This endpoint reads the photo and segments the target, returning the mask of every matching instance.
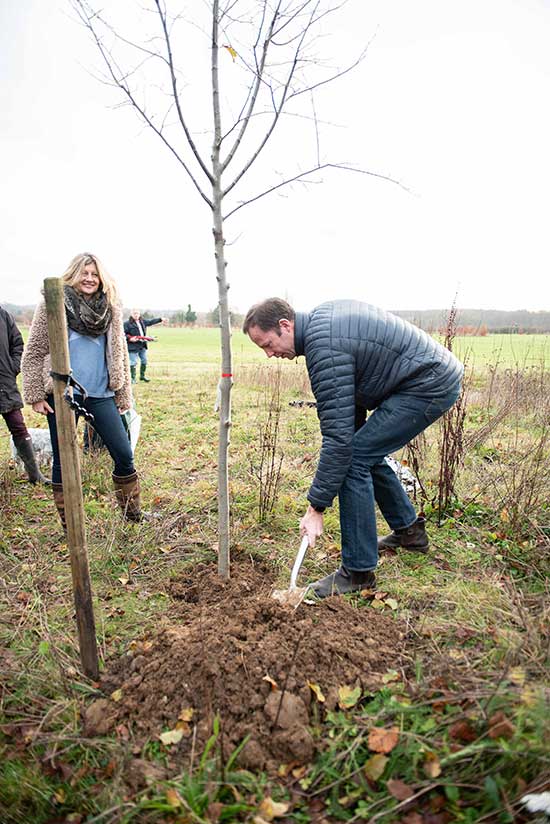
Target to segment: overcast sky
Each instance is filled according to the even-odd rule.
[[[351,0],[338,20],[338,37],[325,40],[333,63],[341,66],[371,40],[366,59],[354,72],[321,91],[315,100],[324,157],[395,178],[410,190],[369,176],[331,170],[240,211],[226,226],[230,305],[244,312],[253,301],[278,293],[303,310],[330,298],[356,297],[392,309],[447,308],[456,294],[462,307],[550,309],[550,161],[550,0]],[[81,250],[97,253],[119,284],[125,306],[212,309],[217,301],[210,212],[171,155],[128,109],[115,108],[116,97],[87,72],[97,58],[69,6],[57,0],[0,0],[0,240],[1,302],[35,303],[44,277],[61,274],[71,257]],[[305,119],[281,134],[264,156],[262,172],[278,180],[299,152],[316,151],[312,122]],[[198,97],[192,90],[192,76],[208,66],[191,51],[186,68],[191,106]],[[232,89],[231,73],[241,70],[228,56],[220,66],[222,82]],[[187,14],[204,13],[207,2],[187,0]],[[245,192],[254,189],[254,166]],[[113,0],[100,4],[107,11]]]

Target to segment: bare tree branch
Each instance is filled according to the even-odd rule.
[[[412,194],[412,191],[398,180],[389,176],[354,167],[344,163],[340,164],[336,163],[324,163],[296,175],[281,182],[242,202],[223,216],[224,221],[236,212],[245,206],[256,201],[277,190],[294,182],[300,181],[308,176],[324,169],[338,169],[344,171],[348,171],[381,179],[394,184],[406,191]]]
[[[159,0],[155,0],[163,31],[167,51],[169,67],[174,100],[178,114],[179,120],[185,134],[190,147],[198,163],[210,182],[213,182],[212,174],[206,166],[193,140],[188,128],[181,109],[180,100],[174,66],[170,37],[167,29],[165,12],[163,14]]]
[[[212,210],[212,202],[201,188],[193,173],[185,161],[163,134],[162,127],[159,129],[145,110],[138,102],[124,79],[124,74],[111,53],[104,45],[92,21],[97,16],[88,6],[85,0],[72,0],[72,4],[82,23],[90,33],[106,66],[107,70],[113,81],[113,85],[125,94],[129,102],[135,109],[146,124],[155,132],[184,169],[202,198]]]

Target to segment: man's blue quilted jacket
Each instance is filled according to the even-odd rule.
[[[295,349],[297,355],[304,355],[317,407],[322,436],[322,447],[317,471],[307,497],[315,506],[329,506],[338,492],[351,463],[356,407],[373,410],[387,397],[399,391],[428,399],[444,396],[463,376],[463,366],[452,353],[423,331],[397,316],[369,304],[357,301],[343,300],[323,303],[308,314],[297,313],[295,320]]]

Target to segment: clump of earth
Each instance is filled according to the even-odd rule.
[[[172,732],[168,744],[172,762],[181,766],[200,754],[212,732],[214,718],[219,717],[220,742],[226,758],[246,738],[238,763],[250,769],[274,770],[283,763],[307,764],[315,755],[316,743],[310,727],[321,723],[325,713],[337,706],[340,687],[360,688],[363,694],[373,693],[383,685],[386,673],[402,665],[404,628],[392,615],[336,597],[312,605],[304,603],[294,610],[271,599],[273,571],[247,560],[233,563],[231,581],[222,582],[213,564],[194,568],[191,577],[172,581],[169,590],[174,603],[159,631],[133,643],[127,654],[108,663],[100,686],[105,696],[92,703],[84,714],[84,732],[91,735],[123,730],[135,742],[134,752],[165,732]]]

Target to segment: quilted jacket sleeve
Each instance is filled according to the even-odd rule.
[[[341,486],[349,468],[352,457],[352,444],[355,428],[356,409],[355,404],[355,360],[352,355],[338,350],[323,349],[316,351],[308,361],[308,370],[310,374],[312,389],[316,399],[322,437],[322,445],[318,467],[307,497],[311,504],[326,507],[331,505]]]
[[[9,352],[17,375],[20,371],[21,359],[24,348],[24,344],[22,336],[13,318],[9,314],[8,317]]]

